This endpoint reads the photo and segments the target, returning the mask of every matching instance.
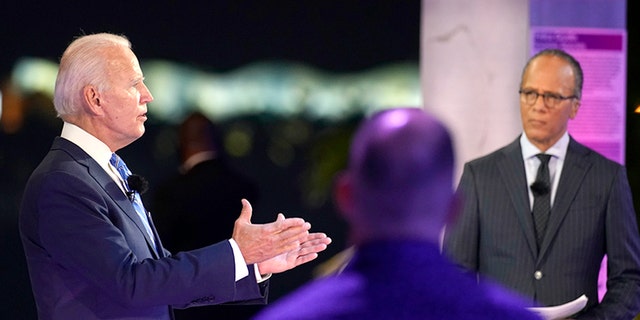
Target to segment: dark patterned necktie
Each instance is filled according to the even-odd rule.
[[[122,159],[117,155],[113,153],[110,160],[111,165],[115,167],[122,178],[124,187],[127,194],[130,198],[132,200],[132,204],[135,210],[143,224],[147,233],[152,241],[155,248],[155,237],[150,225],[149,220],[147,216],[147,212],[142,202],[140,195],[137,191],[130,189],[127,178],[132,174]]]
[[[550,201],[551,195],[550,177],[548,164],[552,155],[544,154],[537,154],[536,157],[538,157],[541,162],[537,172],[536,181],[531,186],[534,196],[534,202],[532,211],[535,227],[537,244],[539,250],[546,231],[547,223],[549,219],[551,205]]]

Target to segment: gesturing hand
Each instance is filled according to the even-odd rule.
[[[313,233],[308,235],[308,237],[300,243],[299,247],[281,254],[265,261],[258,263],[258,267],[261,274],[278,273],[288,270],[313,260],[318,257],[318,253],[326,249],[327,245],[331,243],[331,239],[323,233]]]
[[[299,249],[301,243],[305,242],[309,235],[310,224],[299,218],[289,218],[285,219],[284,215],[279,214],[275,222],[264,224],[251,224],[252,208],[250,204],[246,199],[242,199],[242,203],[243,207],[239,217],[235,222],[232,236],[233,240],[237,243],[246,263],[251,264],[258,263],[293,250]]]

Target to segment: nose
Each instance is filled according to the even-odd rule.
[[[141,95],[140,100],[141,104],[144,104],[152,102],[154,100],[153,96],[147,86],[144,83],[142,84],[143,88],[141,91]]]

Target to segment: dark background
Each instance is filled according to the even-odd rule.
[[[229,71],[255,61],[282,60],[302,62],[323,70],[338,72],[359,71],[391,62],[419,61],[420,0],[332,0],[310,1],[300,0],[244,1],[240,0],[180,1],[159,0],[151,2],[57,1],[5,1],[0,6],[0,80],[5,81],[18,58],[27,56],[57,60],[72,38],[83,33],[108,32],[125,34],[132,42],[139,59],[166,59],[213,71]],[[310,123],[303,119],[243,118],[220,124],[225,128],[244,125],[251,126],[255,136],[254,151],[248,156],[234,161],[237,167],[255,178],[261,188],[261,201],[256,207],[256,221],[267,221],[276,211],[301,216],[310,221],[315,229],[329,233],[336,241],[316,262],[281,275],[273,276],[271,297],[272,301],[308,280],[314,267],[342,249],[346,244],[344,225],[335,212],[328,193],[330,174],[343,165],[350,132],[359,119],[346,119],[339,123]],[[17,232],[17,207],[26,178],[49,148],[53,136],[59,134],[60,124],[51,111],[50,102],[37,97],[29,97],[29,105],[50,108],[45,117],[27,110],[28,121],[11,134],[0,132],[0,215],[3,262],[0,277],[3,288],[0,294],[0,314],[6,319],[31,319],[36,317],[23,255]],[[636,17],[638,4],[628,0],[627,166],[637,208],[640,191],[640,154],[637,147],[640,140],[640,116],[632,112],[640,102],[640,51]],[[145,137],[119,152],[134,170],[148,178],[152,184],[162,181],[177,165],[175,154],[158,152],[160,146],[174,143],[173,128],[150,118]],[[307,139],[291,144],[294,156],[287,166],[275,165],[266,154],[275,138],[287,139],[287,130],[308,132]],[[323,177],[314,177],[313,172],[320,171],[322,162],[332,164]],[[320,196],[310,200],[309,192],[319,190]]]
[[[283,60],[303,63],[319,69],[336,73],[361,71],[392,62],[419,61],[420,1],[332,0],[310,1],[303,0],[153,1],[144,2],[128,1],[8,1],[0,4],[0,78],[5,84],[15,62],[22,57],[36,57],[56,61],[74,37],[84,33],[108,32],[124,34],[129,38],[139,59],[165,59],[215,72],[230,71],[256,61]],[[278,211],[290,216],[300,216],[311,222],[314,230],[327,232],[335,241],[316,261],[273,277],[269,301],[273,301],[311,278],[315,267],[343,249],[346,244],[344,223],[337,215],[330,198],[331,175],[343,165],[350,134],[359,119],[355,118],[332,123],[311,122],[303,118],[284,119],[267,116],[245,117],[219,123],[224,128],[249,127],[254,139],[252,152],[246,157],[234,159],[234,166],[256,179],[260,190],[260,202],[254,205],[254,222],[272,221]],[[54,136],[59,134],[62,122],[56,118],[49,98],[26,95],[25,119],[18,127],[0,129],[0,247],[3,257],[0,278],[0,319],[35,319],[35,310],[17,227],[19,201],[26,179],[47,151]],[[175,128],[151,117],[144,137],[118,152],[135,172],[148,178],[152,187],[144,197],[147,204],[157,184],[174,172],[178,164],[176,154],[168,152],[175,143]],[[274,153],[289,156],[285,164],[277,164],[269,157]],[[5,104],[4,117],[11,115]]]
[[[16,59],[24,55],[48,58],[56,61],[73,37],[82,33],[110,32],[126,34],[133,43],[136,54],[142,59],[163,58],[180,62],[192,63],[217,70],[229,70],[257,60],[281,59],[305,62],[322,69],[342,71],[359,70],[391,61],[418,59],[420,0],[389,1],[385,0],[351,0],[295,1],[291,0],[191,1],[114,1],[107,4],[103,2],[43,1],[39,3],[11,0],[3,2],[0,23],[2,33],[1,72],[8,72]]]

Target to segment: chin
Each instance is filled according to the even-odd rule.
[[[532,139],[538,140],[543,138],[547,135],[547,131],[540,128],[528,127],[530,128],[525,129],[525,132],[528,138],[534,140]]]
[[[136,139],[142,137],[144,134],[146,130],[147,129],[143,126],[145,125],[141,125],[138,129],[137,136],[136,134]]]

